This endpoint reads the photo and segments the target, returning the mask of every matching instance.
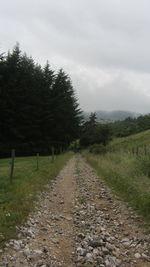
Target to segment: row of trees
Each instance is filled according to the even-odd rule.
[[[71,141],[79,137],[81,118],[81,111],[70,79],[66,73],[62,69],[56,74],[47,61],[44,67],[35,63],[33,59],[22,53],[17,43],[12,52],[8,52],[8,55],[1,54],[0,59],[0,156],[3,157],[9,155],[11,148],[16,148],[19,154],[31,154],[36,152],[49,153],[52,146],[58,149],[67,147]]]
[[[150,115],[142,116],[136,119],[128,118],[124,121],[120,121],[109,124],[101,124],[97,122],[95,113],[91,113],[89,119],[83,123],[80,109],[71,81],[67,74],[61,69],[56,74],[47,61],[44,67],[35,63],[33,59],[22,53],[17,43],[12,52],[6,54],[0,54],[0,156],[3,157],[10,155],[10,149],[15,148],[18,154],[23,155],[35,154],[37,152],[45,154],[50,153],[52,145],[57,150],[66,148],[74,140],[80,139],[80,142],[74,143],[77,147],[83,148],[95,144],[103,144],[105,147],[111,138],[112,132],[114,136],[125,136],[139,132],[150,128]]]
[[[150,129],[150,114],[144,115],[137,118],[130,118],[130,117],[122,121],[118,121],[111,123],[103,123],[97,122],[96,113],[91,113],[88,120],[82,125],[82,129],[80,137],[80,143],[81,147],[87,147],[96,144],[101,144],[104,146],[106,146],[108,142],[113,138],[111,137],[121,137],[128,136],[134,134]],[[98,148],[100,147],[95,147]]]
[[[116,137],[123,137],[128,136],[132,134],[138,133],[142,131],[150,129],[150,114],[146,114],[148,115],[139,116],[138,118],[130,118],[130,117],[122,121],[117,121],[110,124],[110,126],[112,130],[113,135]]]

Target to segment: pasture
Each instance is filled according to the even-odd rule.
[[[34,202],[37,198],[41,191],[44,190],[44,186],[49,183],[55,178],[63,166],[68,160],[71,157],[72,153],[71,152],[60,155],[58,155],[53,162],[51,156],[43,156],[39,157],[39,168],[37,171],[37,162],[36,157],[25,157],[15,158],[15,163],[13,179],[12,183],[10,183],[10,159],[0,159],[0,243],[16,236],[15,226],[20,224],[24,222],[29,213],[34,207]]]

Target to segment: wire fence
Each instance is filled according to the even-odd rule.
[[[33,165],[35,170],[38,171],[40,170],[40,162],[42,157],[44,157],[44,155],[39,153],[39,152],[34,154],[36,155],[29,156],[29,157],[25,155],[25,157],[21,156],[21,157],[16,156],[16,150],[14,149],[13,148],[10,152],[10,158],[0,159],[0,179],[2,179],[2,176],[6,176],[6,172],[9,179],[10,184],[12,184],[13,183],[14,171],[18,165],[21,159],[25,159],[32,158],[32,165]],[[52,146],[51,149],[50,154],[45,156],[46,157],[48,157],[49,161],[49,163],[54,163],[58,154],[61,154],[65,152],[66,150],[61,147],[59,149]]]
[[[121,145],[122,146],[117,145],[113,145],[109,147],[108,150],[110,152],[118,152],[122,153],[122,152],[134,155],[135,156],[140,157],[140,156],[142,157],[150,154],[150,147],[149,145],[145,145],[139,146],[137,145],[129,147],[129,146],[124,147]]]

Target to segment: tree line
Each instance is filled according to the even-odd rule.
[[[137,118],[133,118],[129,117],[122,121],[117,121],[109,124],[112,130],[112,132],[113,136],[118,137],[123,137],[138,133],[143,131],[146,130],[150,129],[150,114],[147,114],[142,116],[142,115]]]
[[[82,126],[80,137],[80,144],[81,148],[85,148],[90,146],[90,149],[93,150],[97,151],[102,152],[104,151],[106,146],[113,137],[123,137],[138,133],[143,131],[146,130],[150,129],[150,114],[144,115],[137,118],[133,118],[129,117],[127,119],[110,123],[107,122],[103,123],[97,121],[97,114],[95,113],[91,113],[88,120],[85,121]]]
[[[33,58],[28,56],[20,50],[18,43],[12,51],[7,53],[7,55],[1,53],[0,56],[0,156],[2,157],[9,156],[12,148],[16,149],[18,155],[31,155],[37,152],[44,154],[50,153],[52,145],[57,150],[66,148],[70,143],[70,142],[79,137],[81,118],[81,112],[72,83],[68,75],[61,69],[56,74],[47,61],[44,67],[34,62]]]

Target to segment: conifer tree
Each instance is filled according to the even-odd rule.
[[[14,48],[12,52],[8,52],[6,56],[1,55],[0,60],[0,145],[0,156],[4,157],[10,154],[10,149],[15,148],[18,154],[29,155],[38,152],[45,154],[49,152],[52,145],[56,147],[68,146],[71,141],[78,137],[80,125],[80,111],[70,79],[66,73],[61,69],[56,75],[47,61],[43,68],[42,66],[34,62],[34,60],[21,52],[19,45],[18,43]]]

